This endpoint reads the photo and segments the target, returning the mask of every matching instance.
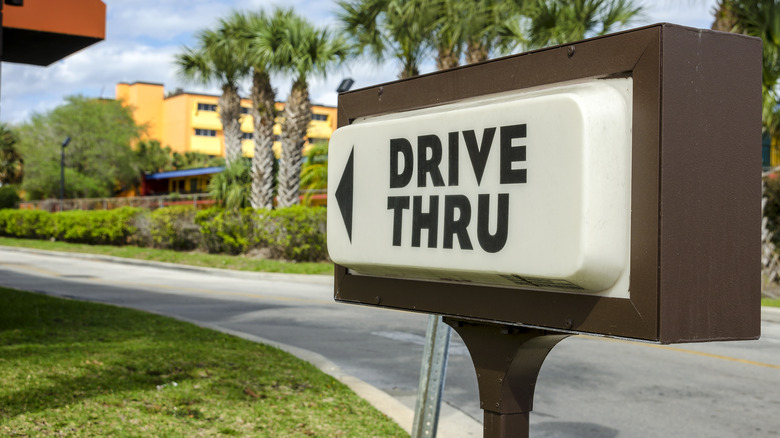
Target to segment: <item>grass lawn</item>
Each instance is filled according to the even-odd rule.
[[[762,298],[762,306],[776,307],[780,307],[780,299],[779,299]]]
[[[105,245],[95,245],[79,244],[41,240],[0,237],[0,245],[48,250],[97,254],[128,258],[166,262],[198,266],[257,272],[268,272],[298,274],[316,274],[333,275],[333,264],[324,262],[300,263],[253,258],[244,256],[237,256],[176,251],[128,246],[121,247]]]
[[[398,426],[333,378],[280,350],[163,317],[111,306],[54,298],[0,287],[0,436],[140,437],[145,436],[170,437],[227,436],[277,437],[386,437],[407,436]]]

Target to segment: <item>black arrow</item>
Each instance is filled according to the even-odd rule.
[[[352,234],[353,199],[354,177],[354,147],[353,145],[347,164],[336,191],[335,195],[351,244]]]

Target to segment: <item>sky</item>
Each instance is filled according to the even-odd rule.
[[[166,92],[181,88],[187,91],[214,94],[220,93],[217,85],[206,87],[184,82],[177,74],[173,60],[186,44],[192,46],[199,30],[215,26],[218,20],[236,10],[269,10],[275,6],[291,7],[317,25],[337,27],[335,0],[131,0],[103,0],[107,7],[106,39],[47,67],[2,63],[0,93],[0,121],[14,125],[27,122],[34,113],[44,113],[63,103],[66,96],[79,95],[90,97],[114,98],[116,83],[121,82],[147,82],[164,84]],[[311,78],[310,95],[313,103],[336,106],[337,100],[336,89],[343,78],[354,78],[353,90],[395,80],[400,67],[391,60],[380,65],[366,59],[357,59],[342,66],[324,78]],[[644,0],[645,14],[628,28],[663,22],[667,22],[699,28],[709,28],[712,22],[712,11],[716,0]],[[276,76],[271,79],[279,100],[285,100],[291,84],[290,77]],[[435,69],[432,61],[423,65],[422,74]],[[247,96],[248,82],[239,89],[242,96]]]

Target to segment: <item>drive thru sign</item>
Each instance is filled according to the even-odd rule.
[[[449,105],[386,116],[362,118],[335,132],[330,142],[330,187],[335,187],[336,208],[329,209],[329,249],[332,259],[360,273],[441,281],[573,291],[587,291],[627,297],[630,177],[631,78],[586,81],[537,90],[527,90],[471,99]]]
[[[760,246],[761,40],[743,36],[662,24],[345,93],[339,96],[339,129],[333,134],[329,148],[328,247],[336,266],[335,298],[340,301],[440,314],[458,320],[569,333],[593,333],[666,343],[757,338],[760,330]]]

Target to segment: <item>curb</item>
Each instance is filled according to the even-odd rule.
[[[780,323],[780,308],[772,307],[762,306],[761,311],[761,320],[764,321],[771,322]]]
[[[135,259],[104,255],[74,252],[68,252],[4,246],[0,245],[3,250],[44,255],[56,256],[89,260],[95,260],[128,265],[157,267],[181,271],[204,273],[212,275],[271,281],[285,281],[301,283],[333,284],[333,277],[329,275],[315,275],[241,271],[206,267],[201,267],[167,262],[153,261]]]

